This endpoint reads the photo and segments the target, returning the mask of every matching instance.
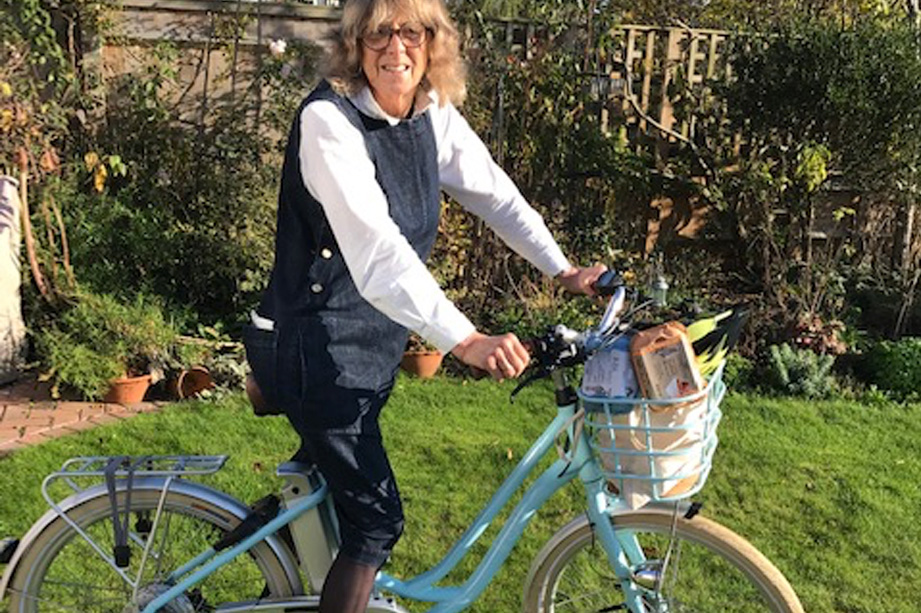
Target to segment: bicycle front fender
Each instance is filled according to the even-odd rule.
[[[20,561],[32,545],[47,528],[63,514],[67,514],[75,508],[98,497],[108,498],[108,490],[103,483],[72,495],[57,505],[59,511],[52,509],[48,511],[30,527],[27,533],[23,536],[0,581],[0,601],[5,596],[8,587],[19,566]],[[220,509],[230,517],[242,521],[249,513],[249,507],[234,497],[204,485],[179,479],[173,479],[169,484],[170,491],[205,501]],[[288,547],[277,533],[265,538],[265,543],[281,562],[289,584],[295,588],[297,593],[303,593],[303,588],[296,560]],[[159,477],[143,477],[133,479],[132,491],[151,490],[162,493],[168,479]],[[116,485],[116,491],[124,491],[125,483],[120,483]]]
[[[587,514],[581,514],[559,529],[545,544],[534,559],[524,584],[524,593],[527,594],[535,576],[548,558],[557,550],[560,544],[567,541],[592,521]],[[674,504],[658,503],[652,503],[642,507],[642,513],[656,513],[668,517],[672,517],[675,511]],[[679,514],[683,515],[691,507],[691,503],[683,501],[679,505]],[[635,512],[626,508],[621,511],[614,511],[612,514]]]

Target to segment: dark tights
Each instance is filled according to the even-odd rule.
[[[350,560],[344,556],[339,555],[334,562],[325,581],[321,596],[319,613],[365,613],[378,568]]]

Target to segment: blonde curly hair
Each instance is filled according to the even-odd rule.
[[[340,24],[332,30],[328,38],[329,49],[323,73],[335,90],[341,94],[350,95],[356,93],[369,83],[361,68],[362,52],[361,36],[366,32],[374,30],[397,15],[419,22],[429,29],[427,69],[421,85],[427,91],[434,90],[438,95],[440,104],[452,103],[459,107],[466,95],[466,67],[460,55],[458,32],[449,15],[443,0],[346,0]]]

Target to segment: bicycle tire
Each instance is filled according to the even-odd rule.
[[[746,540],[722,525],[699,516],[689,520],[678,517],[675,534],[680,544],[677,561],[673,556],[670,570],[679,574],[666,576],[663,603],[647,605],[648,610],[688,613],[719,611],[723,613],[740,612],[803,613],[802,605],[786,578],[768,559]],[[603,546],[595,542],[592,525],[584,514],[560,530],[538,555],[525,585],[523,609],[526,613],[567,613],[579,611],[626,611],[619,581],[611,570]],[[615,531],[635,531],[647,557],[652,558],[666,546],[673,520],[671,513],[660,511],[639,511],[613,517]],[[672,578],[683,583],[668,584]]]
[[[23,554],[9,587],[10,613],[43,613],[73,611],[84,613],[124,613],[133,602],[131,588],[66,521],[59,517],[47,525]],[[151,534],[161,542],[146,563],[143,584],[148,603],[164,576],[214,543],[222,535],[238,524],[241,518],[224,508],[192,493],[172,491],[167,495],[157,529]],[[274,550],[263,542],[219,569],[194,588],[181,603],[177,600],[161,609],[161,613],[183,613],[209,610],[219,602],[254,600],[268,596],[285,597],[301,593],[301,585],[293,585],[284,571],[285,565]],[[95,539],[110,556],[114,539],[110,501],[105,490],[67,511],[68,516]],[[152,522],[160,499],[160,489],[139,487],[132,490],[130,526],[136,537],[144,541],[143,525],[137,522],[143,517]],[[127,575],[136,577],[142,556],[143,545],[131,541],[132,556]],[[118,491],[116,497],[120,510],[125,507],[125,491]],[[177,551],[165,551],[163,544],[176,546]]]

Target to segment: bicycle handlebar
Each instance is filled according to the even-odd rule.
[[[523,345],[532,357],[531,374],[518,385],[513,395],[535,380],[547,377],[556,369],[574,366],[583,363],[592,351],[603,344],[604,340],[614,332],[620,322],[619,314],[623,311],[626,299],[626,289],[622,274],[609,269],[592,286],[597,295],[610,297],[606,310],[597,327],[583,332],[579,332],[560,324],[556,326],[543,335],[521,340]],[[469,367],[474,379],[480,379],[488,375],[487,371],[474,367]]]

